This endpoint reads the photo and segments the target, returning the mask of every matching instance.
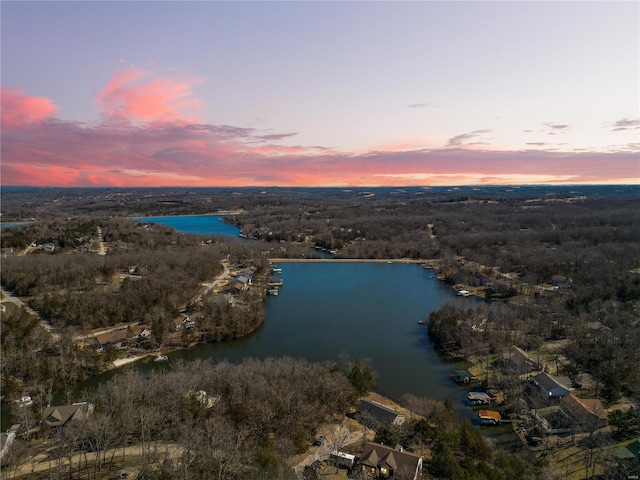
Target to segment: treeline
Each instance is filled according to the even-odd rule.
[[[138,478],[155,479],[293,479],[297,478],[287,460],[292,455],[305,451],[312,442],[319,424],[345,415],[356,399],[356,393],[345,373],[335,365],[319,365],[289,358],[263,360],[246,360],[240,364],[200,362],[181,363],[168,371],[145,375],[130,371],[118,375],[92,392],[87,392],[85,399],[95,405],[94,413],[84,420],[74,421],[64,428],[51,432],[53,441],[51,478],[103,478],[106,470],[111,474],[123,465],[121,459],[127,447],[135,446],[135,453],[140,457]],[[31,444],[26,442],[20,451],[14,454],[10,468],[18,468],[27,458]],[[86,452],[81,461],[64,462],[80,452]]]

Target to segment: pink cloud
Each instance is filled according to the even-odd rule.
[[[424,185],[546,183],[637,183],[640,176],[636,149],[601,152],[565,152],[546,150],[509,151],[468,146],[467,141],[488,132],[479,130],[454,137],[444,148],[426,149],[411,147],[420,143],[418,139],[386,146],[368,152],[348,153],[317,146],[284,146],[276,143],[295,134],[289,133],[267,132],[245,127],[186,122],[186,111],[197,104],[188,83],[150,77],[148,72],[132,69],[118,71],[98,96],[104,111],[101,120],[91,123],[74,122],[51,118],[57,108],[49,99],[29,96],[15,88],[2,89],[2,185],[67,186],[231,186],[254,185],[323,186]]]
[[[102,109],[102,115],[107,118],[124,119],[146,123],[153,122],[163,122],[171,120],[180,120],[197,121],[195,113],[200,107],[200,103],[192,91],[192,84],[186,80],[178,80],[171,78],[161,78],[153,77],[150,71],[132,68],[117,70],[108,85],[97,94],[97,103]]]
[[[2,129],[2,182],[6,185],[81,186],[156,186],[179,185],[203,186],[278,185],[318,186],[421,185],[540,183],[636,183],[639,175],[636,152],[567,153],[539,150],[505,151],[458,148],[425,149],[409,151],[380,151],[351,154],[301,147],[279,147],[273,143],[259,145],[260,131],[223,125],[191,125],[169,121],[147,125],[136,125],[123,121],[105,121],[90,125],[50,119],[32,125],[27,139],[19,129]]]
[[[24,94],[22,89],[13,87],[9,87],[0,89],[1,95],[1,122],[2,128],[16,128],[31,124],[38,123],[44,119],[50,117],[56,112],[57,108],[53,102],[47,98],[43,97],[37,97]]]

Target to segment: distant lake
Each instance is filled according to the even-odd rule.
[[[132,219],[136,221],[147,223],[156,223],[169,226],[182,233],[190,233],[206,235],[229,236],[237,237],[240,233],[240,229],[235,225],[224,222],[224,215],[185,215],[183,216],[168,216],[146,217],[137,217]]]
[[[0,223],[0,228],[7,228],[20,226],[28,224],[29,222],[23,221],[25,222],[6,222]]]

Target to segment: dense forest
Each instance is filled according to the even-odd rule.
[[[340,258],[423,260],[443,282],[488,300],[474,308],[451,302],[430,314],[427,332],[441,352],[477,366],[483,387],[509,393],[503,407],[505,414],[521,415],[523,401],[531,403],[526,383],[505,373],[500,361],[503,351],[513,344],[531,353],[546,372],[589,381],[580,396],[602,400],[610,413],[608,431],[591,432],[586,440],[576,440],[593,475],[598,471],[607,478],[626,478],[629,466],[612,463],[609,445],[640,435],[640,241],[640,189],[636,186],[521,187],[369,189],[17,189],[2,190],[2,220],[27,222],[20,226],[2,230],[2,287],[23,298],[45,321],[12,307],[2,315],[2,382],[4,399],[18,398],[25,389],[33,393],[36,411],[57,391],[70,392],[74,382],[107,368],[117,352],[78,348],[78,334],[119,324],[144,324],[151,328],[150,347],[158,347],[172,338],[174,319],[183,315],[199,315],[198,339],[218,342],[246,334],[262,321],[263,289],[235,293],[233,298],[202,289],[228,266],[250,269],[258,281],[267,279],[270,258],[313,256],[313,249]],[[292,363],[292,378],[299,379],[302,397],[315,406],[317,417],[300,417],[300,424],[284,422],[282,406],[257,406],[250,411],[238,410],[237,390],[221,393],[215,383],[190,373],[201,385],[181,385],[170,372],[166,376],[176,382],[170,420],[150,411],[142,415],[140,431],[128,431],[118,440],[127,444],[177,442],[190,453],[188,465],[171,462],[151,468],[144,478],[196,478],[206,470],[219,472],[212,478],[256,478],[268,471],[273,479],[292,476],[284,459],[303,449],[323,417],[344,414],[357,396],[372,387],[353,381],[359,372],[337,367],[304,365]],[[434,455],[425,461],[424,478],[520,478],[551,475],[539,458],[492,452],[465,422],[452,420],[446,407],[412,399],[413,410],[428,420],[413,419],[402,429],[379,430],[378,441],[426,447]],[[131,217],[148,215],[199,214],[226,211],[225,221],[236,224],[251,242],[232,242],[176,232],[160,225],[132,222]],[[195,437],[217,441],[206,428],[208,415],[223,426],[225,442],[237,435],[243,421],[256,422],[254,415],[266,415],[269,421],[256,427],[262,440],[242,436],[242,459],[205,459],[180,431],[188,425]],[[335,399],[336,389],[305,390],[297,371],[352,385]],[[198,408],[185,406],[184,390],[204,390],[221,401],[198,418]],[[152,392],[166,380],[160,378],[127,378],[129,383]],[[115,411],[103,392],[95,392],[96,413]],[[272,365],[248,363],[241,368],[270,378]],[[239,370],[233,373],[248,396],[252,389]],[[218,373],[240,367],[225,365],[204,368]],[[105,254],[100,254],[100,242],[109,246]],[[73,448],[88,440],[74,439]]]

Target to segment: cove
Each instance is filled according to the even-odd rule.
[[[265,306],[265,323],[258,331],[248,337],[233,342],[204,344],[193,349],[174,352],[169,359],[193,360],[199,358],[226,359],[236,362],[248,357],[260,358],[290,356],[314,362],[335,361],[345,354],[351,359],[369,359],[376,374],[376,391],[399,401],[406,392],[443,401],[460,395],[460,390],[450,379],[452,365],[440,359],[428,339],[426,326],[417,323],[428,318],[429,312],[454,297],[450,289],[434,278],[430,278],[426,270],[418,264],[392,263],[336,263],[335,262],[281,263],[283,284],[278,297],[268,297]]]
[[[169,363],[154,363],[150,357],[123,368],[134,368],[140,371],[171,368],[171,364],[181,360],[187,361],[202,360],[239,362],[246,358],[260,358],[289,356],[315,362],[336,362],[344,355],[351,359],[368,359],[376,374],[374,390],[399,402],[406,393],[442,401],[450,399],[458,415],[471,418],[474,412],[465,405],[466,391],[452,381],[451,372],[462,366],[446,362],[438,356],[427,335],[427,327],[417,322],[428,318],[429,313],[446,301],[477,302],[481,300],[456,297],[453,291],[416,263],[378,263],[356,262],[337,263],[329,261],[280,263],[284,284],[277,297],[267,297],[265,308],[265,323],[249,336],[234,341],[201,344],[188,349],[169,353]],[[74,400],[83,400],[83,390],[95,388],[119,372],[114,370],[80,383],[75,390]]]

